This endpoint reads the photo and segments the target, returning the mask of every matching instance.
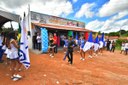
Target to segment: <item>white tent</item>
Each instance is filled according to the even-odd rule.
[[[4,9],[4,11],[0,9],[0,29],[6,22],[11,21],[20,22],[20,16],[6,11]]]

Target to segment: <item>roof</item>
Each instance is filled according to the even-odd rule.
[[[20,16],[6,11],[0,10],[0,29],[3,25],[4,24],[9,21],[13,21],[18,22],[21,20],[19,20]]]
[[[91,31],[92,30],[88,30],[84,28],[77,27],[65,26],[56,25],[46,24],[36,23],[32,23],[32,24],[37,26],[44,27],[51,29],[57,29],[64,30],[68,30],[79,31],[83,31],[83,32],[87,31]]]

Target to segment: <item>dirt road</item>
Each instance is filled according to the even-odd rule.
[[[48,54],[35,54],[31,52],[30,51],[31,63],[31,67],[27,70],[23,70],[23,71],[19,73],[24,76],[23,79],[20,80],[15,82],[10,79],[9,76],[9,70],[7,66],[3,63],[4,64],[0,64],[0,85],[128,85],[128,56],[121,54],[117,51],[114,53],[112,53],[105,51],[101,57],[101,55],[97,56],[92,57],[94,58],[88,58],[87,55],[85,61],[82,61],[81,62],[79,53],[77,52],[74,53],[74,60],[73,65],[69,65],[67,61],[68,60],[64,61],[63,60],[64,53],[62,52],[57,53],[54,58],[50,58]]]

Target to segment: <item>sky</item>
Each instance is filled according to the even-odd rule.
[[[119,31],[120,29],[124,30],[128,30],[128,0],[0,0],[0,9],[2,8],[6,10],[7,11],[17,14],[21,15],[22,17],[24,12],[28,12],[28,4],[30,4],[30,10],[33,11],[46,14],[52,15],[65,18],[71,19],[84,22],[86,26],[84,27],[87,29],[95,31],[99,31],[104,32],[106,33]],[[15,24],[17,23],[13,23],[13,26],[16,28],[19,26]],[[5,26],[9,26],[10,24],[11,23],[6,23]]]

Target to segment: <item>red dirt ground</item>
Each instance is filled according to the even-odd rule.
[[[21,71],[20,74],[23,75],[23,79],[16,81],[15,82],[10,79],[8,73],[9,73],[9,69],[8,68],[4,63],[2,64],[0,64],[0,85],[128,85],[128,56],[121,54],[117,51],[114,53],[112,53],[105,51],[102,56],[100,55],[96,57],[90,58],[86,57],[86,59],[85,61],[81,61],[80,58],[80,56],[78,52],[74,52],[74,61],[73,65],[69,65],[67,62],[67,60],[65,61],[63,61],[64,52],[58,52],[60,53],[56,54],[54,58],[50,58],[48,54],[35,54],[31,52],[30,51],[31,67],[27,70]]]

